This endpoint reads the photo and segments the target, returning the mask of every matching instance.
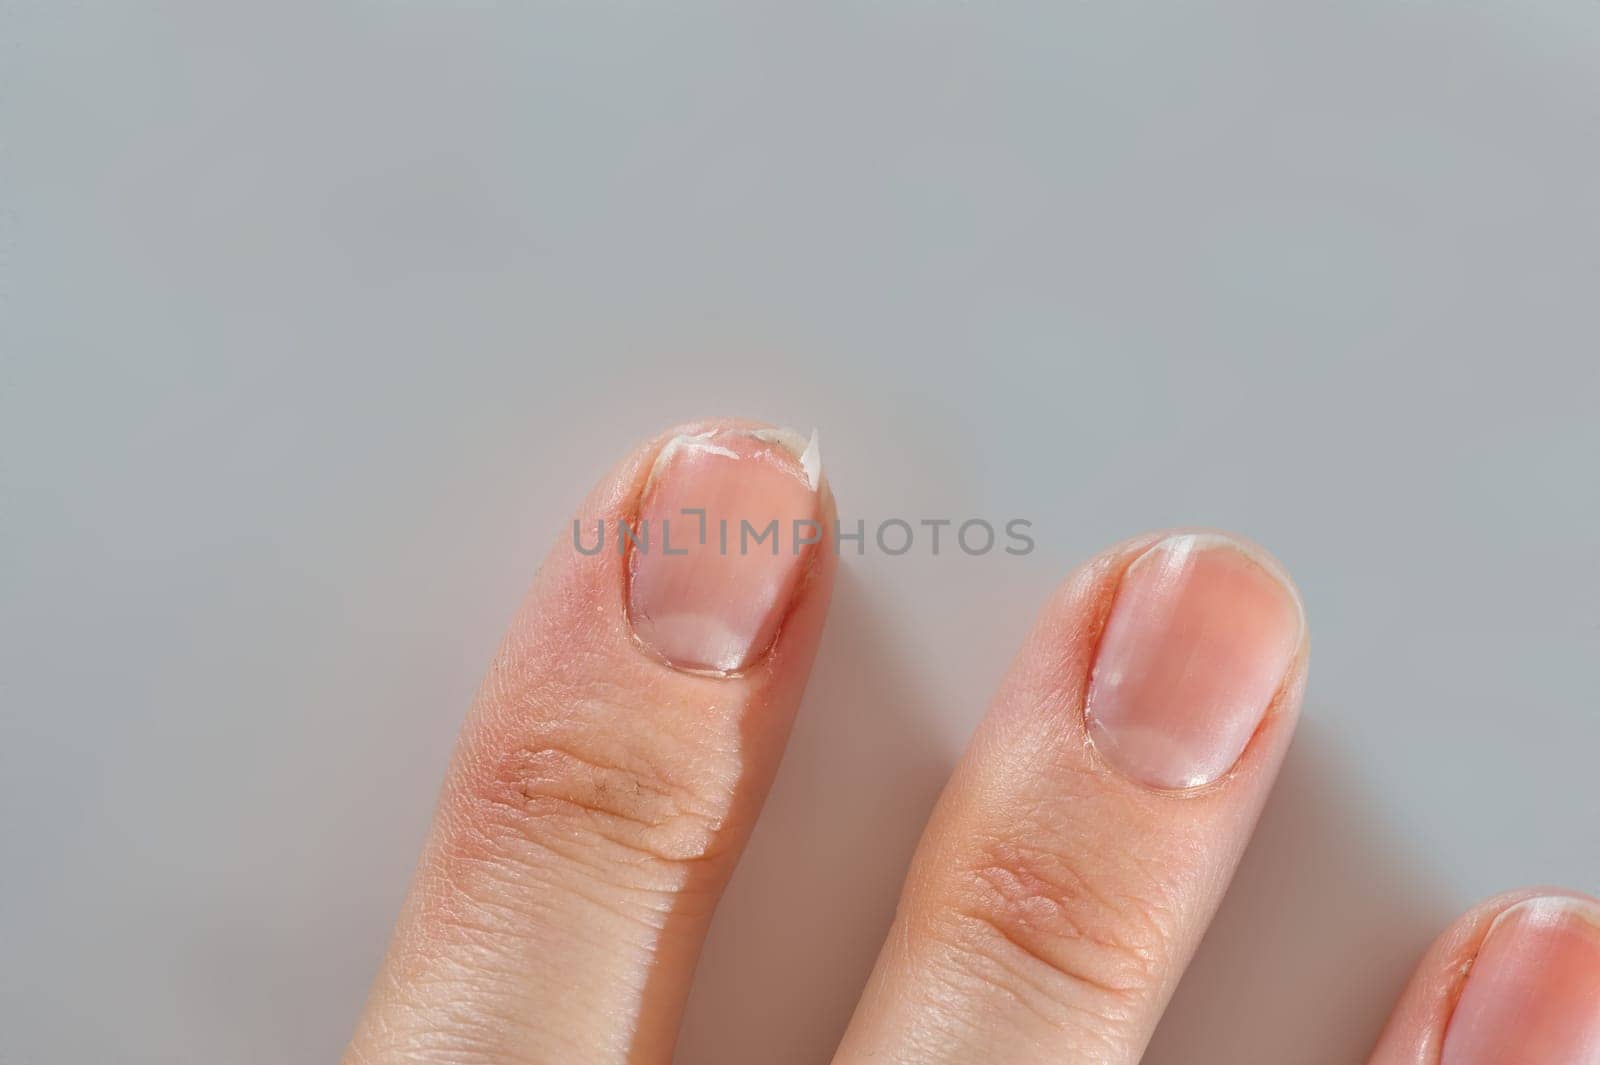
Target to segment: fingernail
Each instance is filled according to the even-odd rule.
[[[1212,534],[1180,534],[1159,542],[1131,564],[1122,578],[1096,655],[1085,705],[1091,741],[1109,763],[1138,782],[1164,789],[1189,789],[1216,781],[1236,763],[1260,723],[1295,656],[1303,623],[1298,597],[1274,567],[1234,540]]]
[[[1600,1065],[1600,904],[1580,898],[1552,897],[1528,900],[1507,910],[1496,920],[1477,955],[1446,1032],[1441,1062],[1449,1065]]]
[[[726,429],[674,437],[660,450],[641,500],[639,527],[631,541],[629,607],[635,635],[648,648],[676,668],[729,675],[749,668],[771,648],[822,533],[817,514],[820,470],[814,433],[809,443],[787,430]]]

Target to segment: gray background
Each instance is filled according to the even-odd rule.
[[[1148,1057],[1156,1065],[1359,1061],[1424,943],[1479,896],[1535,881],[1600,892],[1600,716],[1593,668],[1600,650],[1600,5],[1572,2],[1062,2],[221,4],[4,3],[4,740],[0,747],[0,1060],[12,1062],[315,1063],[336,1057],[379,956],[423,833],[459,716],[534,566],[589,483],[637,439],[679,419],[732,412],[818,429],[846,516],[1029,517],[1040,544],[1031,557],[850,560],[815,677],[766,816],[716,922],[683,1035],[681,1061],[717,1065],[825,1061],[873,956],[922,818],[1046,590],[1086,553],[1135,531],[1185,522],[1230,527],[1264,541],[1299,577],[1316,646],[1306,725],[1241,875]]]

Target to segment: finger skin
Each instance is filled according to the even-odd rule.
[[[1238,762],[1221,780],[1192,791],[1164,791],[1136,782],[1107,763],[1086,732],[1085,701],[1094,657],[1124,572],[1161,537],[1149,536],[1119,545],[1077,570],[1046,606],[936,808],[914,860],[890,935],[835,1060],[838,1065],[873,1063],[1080,1063],[1131,1065],[1139,1058],[1237,863],[1289,743],[1304,682],[1308,651],[1303,625],[1283,680]]]
[[[633,638],[626,605],[627,559],[611,548],[584,556],[565,531],[538,574],[463,725],[429,837],[389,950],[345,1059],[346,1065],[669,1062],[681,1010],[707,923],[775,772],[818,642],[833,577],[834,553],[818,549],[769,652],[740,676],[711,676],[676,670]],[[577,515],[584,529],[635,517],[654,459],[671,432],[638,449],[599,484]],[[832,501],[825,484],[819,490],[819,514],[832,526]],[[679,433],[751,423],[719,422],[682,427]]]
[[[1586,898],[1577,893],[1547,888],[1528,888],[1502,894],[1481,903],[1456,920],[1428,949],[1398,1002],[1371,1057],[1371,1065],[1439,1065],[1449,1025],[1475,961],[1496,921],[1506,912],[1529,900],[1547,897]]]

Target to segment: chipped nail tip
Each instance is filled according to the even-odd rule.
[[[814,427],[808,435],[787,427],[754,428],[734,427],[719,427],[696,432],[678,433],[669,438],[658,451],[646,481],[647,492],[672,461],[685,450],[703,451],[731,459],[751,458],[760,453],[739,446],[741,442],[753,442],[778,448],[797,464],[797,473],[813,492],[820,490],[822,479],[819,433]]]

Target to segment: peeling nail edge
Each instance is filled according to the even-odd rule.
[[[784,448],[799,463],[804,480],[813,492],[819,491],[822,477],[819,436],[815,427],[807,438],[791,428],[752,429],[736,428],[717,428],[698,433],[679,433],[667,440],[657,454],[643,488],[647,493],[672,458],[682,450],[692,448],[736,459],[740,457],[736,452],[715,443],[715,438],[736,435]]]
[[[814,427],[807,438],[793,428],[764,429],[744,430],[750,437],[785,448],[799,462],[806,481],[813,491],[817,491],[821,483],[821,461],[819,435]]]

